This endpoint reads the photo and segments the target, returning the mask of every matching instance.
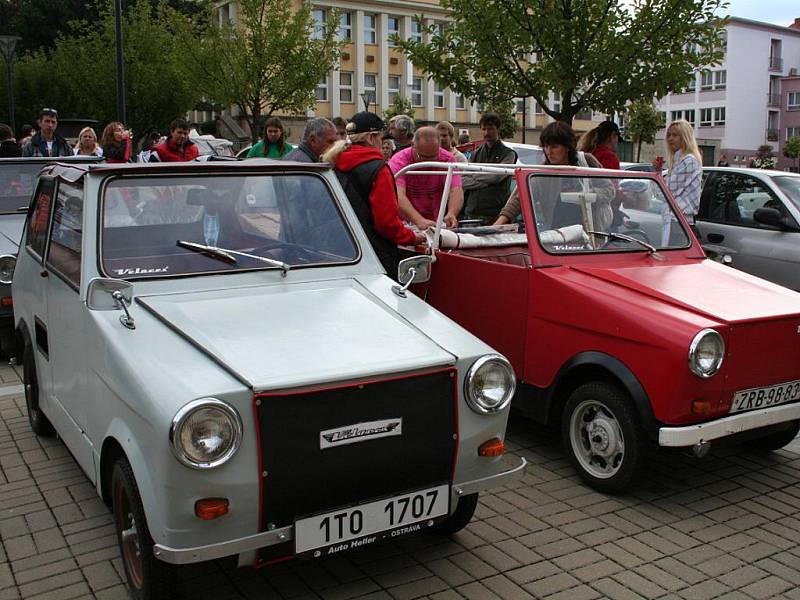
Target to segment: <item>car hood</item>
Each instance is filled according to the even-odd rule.
[[[777,318],[800,314],[800,294],[788,289],[709,260],[675,264],[670,263],[612,267],[572,266],[573,270],[637,292],[721,322],[738,323]]]
[[[16,255],[21,238],[26,216],[24,213],[14,214],[0,215],[0,254],[11,254]]]
[[[455,364],[455,358],[385,305],[354,280],[338,280],[325,282],[289,284],[161,295],[137,296],[136,301],[164,323],[256,392],[343,381]]]

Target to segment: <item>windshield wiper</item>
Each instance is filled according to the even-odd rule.
[[[605,236],[611,239],[636,243],[647,249],[649,254],[660,257],[655,247],[650,244],[632,236],[613,232],[590,231],[585,232],[591,235]]]
[[[268,258],[242,252],[235,250],[200,244],[183,240],[178,240],[175,245],[222,260],[231,264],[237,264],[237,260],[234,255],[246,257],[280,268],[284,277],[290,269],[290,265],[284,262]]]

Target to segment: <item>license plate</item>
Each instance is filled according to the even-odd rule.
[[[735,392],[730,410],[730,414],[767,407],[790,402],[800,399],[800,380],[793,381],[776,385],[739,391]]]
[[[334,553],[369,544],[386,537],[393,537],[419,530],[432,524],[434,519],[449,514],[449,485],[435,487],[318,515],[295,520],[295,554],[314,552],[314,557]]]

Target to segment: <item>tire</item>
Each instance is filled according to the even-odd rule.
[[[788,428],[765,436],[748,441],[743,445],[748,449],[756,451],[767,452],[781,449],[790,443],[797,437],[800,432],[800,420],[791,423]]]
[[[616,493],[625,489],[636,475],[644,454],[644,433],[639,424],[635,410],[627,395],[614,386],[603,382],[591,382],[582,385],[573,391],[565,405],[562,421],[562,438],[571,460],[581,479],[591,487],[601,492]]]
[[[154,543],[150,535],[137,485],[130,465],[126,457],[120,457],[113,467],[111,484],[113,515],[116,534],[125,571],[130,595],[134,600],[167,600],[174,597],[175,567],[156,558],[153,552]]]
[[[451,535],[465,528],[471,520],[474,515],[478,501],[478,494],[476,493],[459,498],[455,512],[448,517],[443,521],[432,528],[433,533],[443,535]]]
[[[38,435],[44,437],[51,437],[55,435],[55,430],[52,424],[39,406],[39,393],[38,380],[35,363],[34,350],[28,344],[23,353],[23,380],[29,424],[33,432]]]

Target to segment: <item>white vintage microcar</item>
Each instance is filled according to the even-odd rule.
[[[524,471],[524,459],[510,465],[502,457],[509,402],[515,390],[513,371],[505,358],[386,277],[335,176],[327,166],[257,160],[245,162],[137,165],[51,166],[40,177],[28,215],[13,283],[16,331],[20,343],[30,424],[38,435],[59,434],[113,511],[124,564],[134,597],[168,598],[172,566],[238,554],[240,565],[263,565],[297,555],[322,556],[429,527],[452,532],[465,526],[474,512],[478,491],[507,483]],[[410,278],[424,279],[430,257],[418,257],[400,266]]]

